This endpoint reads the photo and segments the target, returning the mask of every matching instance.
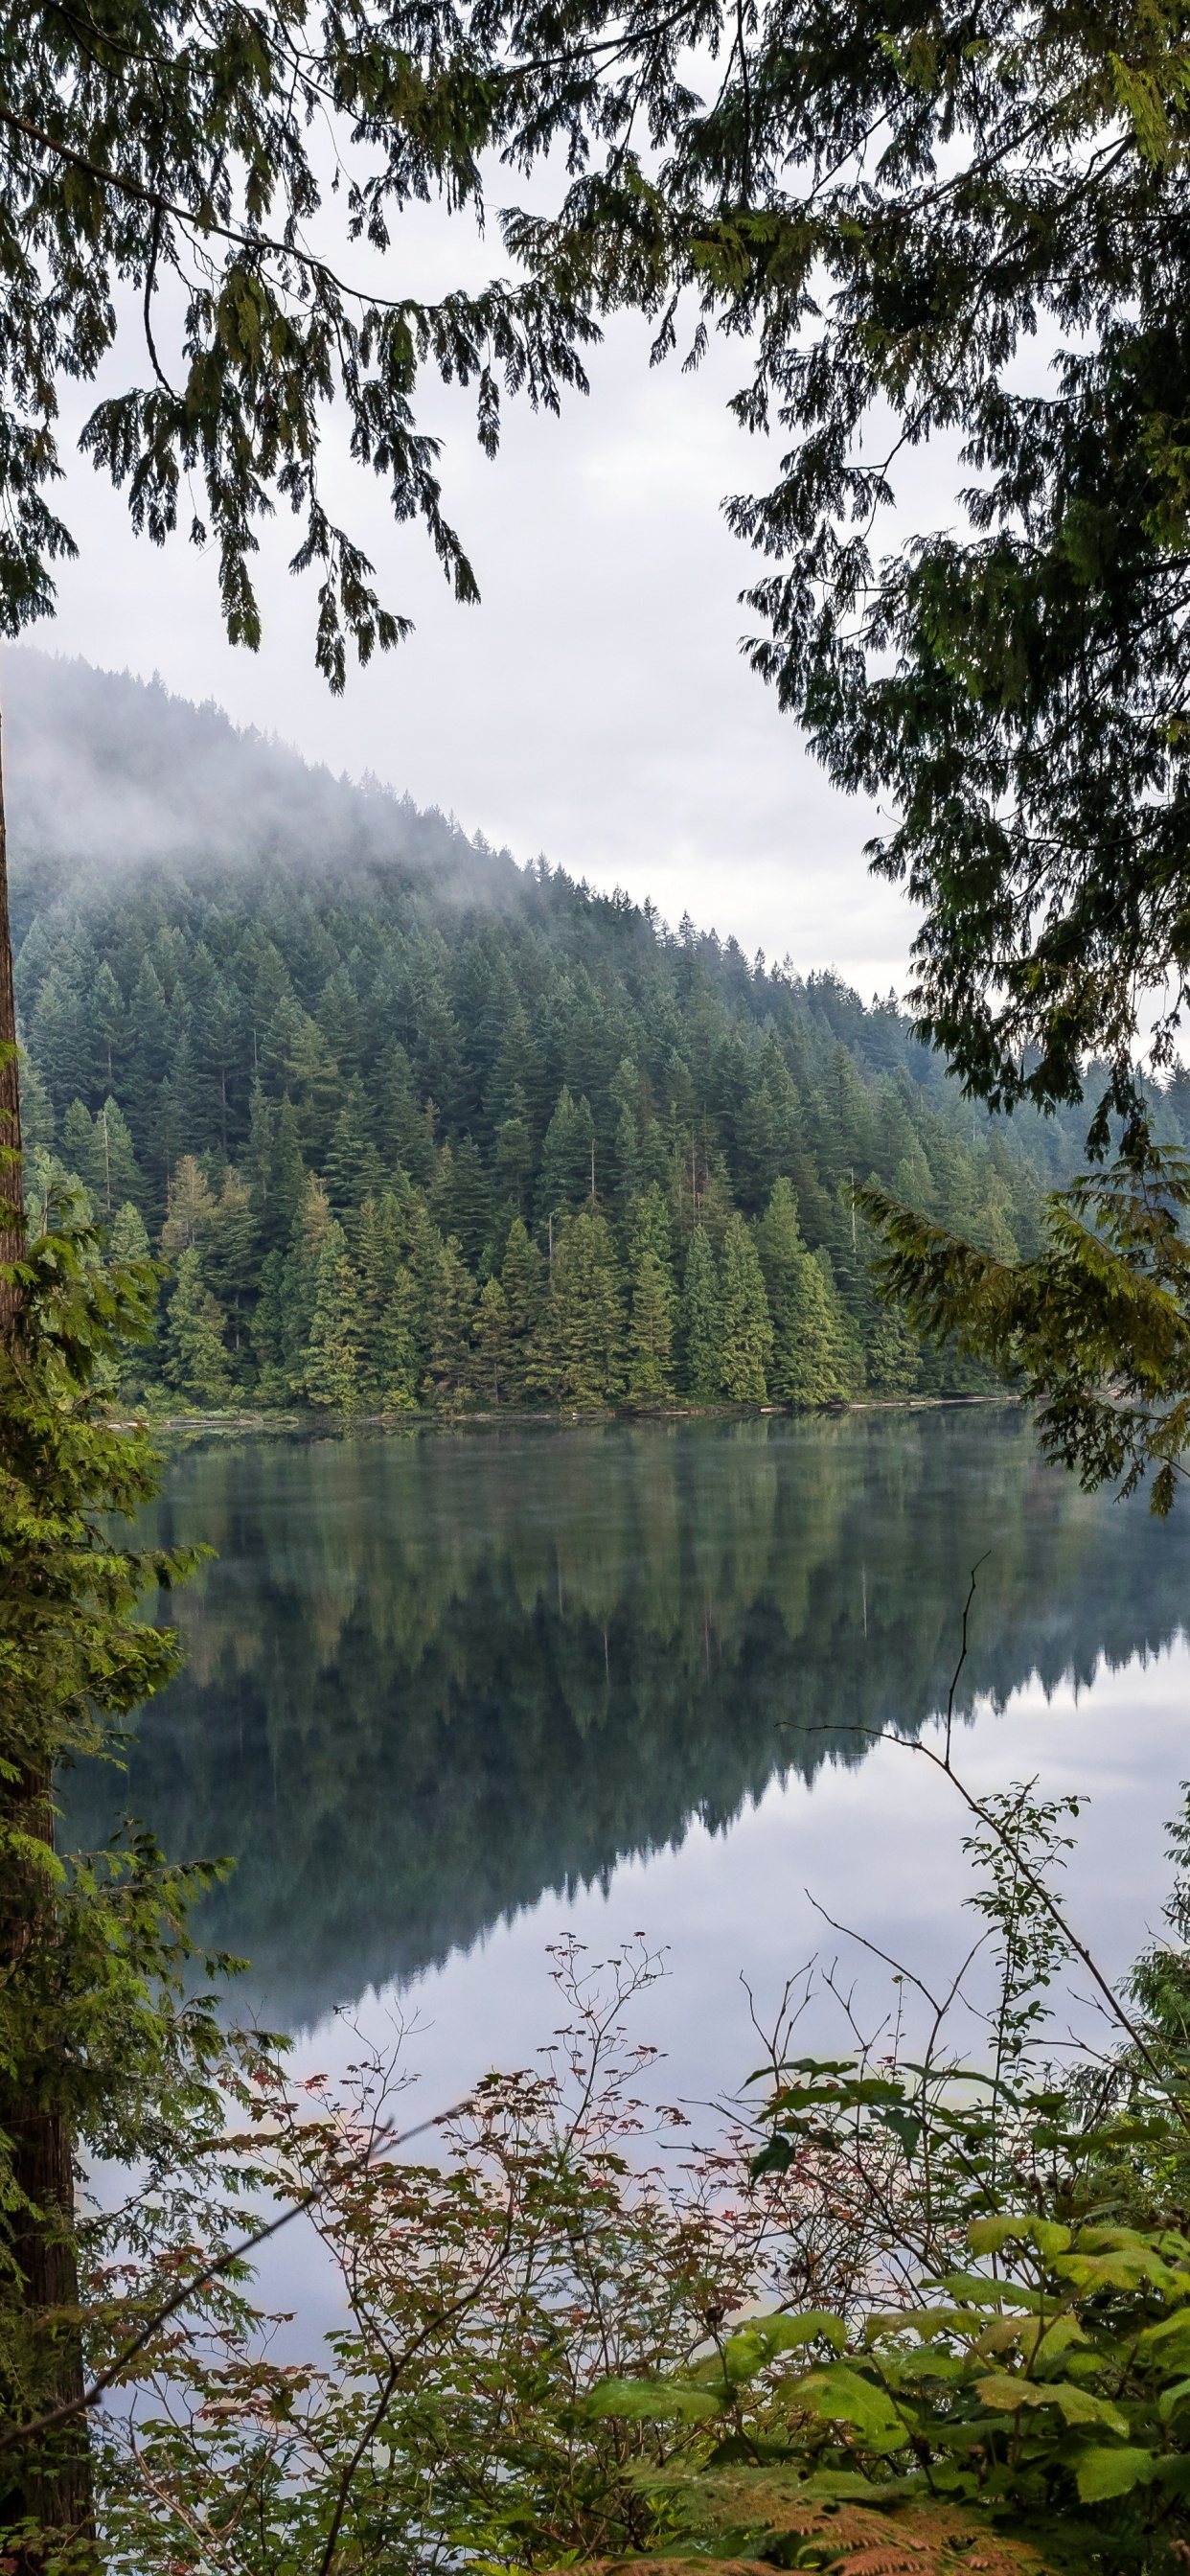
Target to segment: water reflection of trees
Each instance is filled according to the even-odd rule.
[[[678,1841],[693,1817],[719,1826],[778,1774],[864,1758],[854,1726],[920,1725],[945,1697],[967,1569],[987,1550],[965,1695],[1004,1696],[1034,1673],[1048,1685],[1166,1643],[1181,1625],[1189,1538],[1079,1492],[1037,1462],[1021,1415],[980,1412],[498,1432],[317,1443],[210,1445],[177,1462],[154,1535],[213,1542],[220,1556],[181,1605],[189,1670],[146,1718],[120,1798],[179,1853],[236,1852],[241,1865],[208,1914],[209,1935],[252,1957],[274,2004],[300,2017],[437,1959],[544,1890],[605,1874],[620,1857]],[[68,1783],[68,1821],[76,1839],[104,1830],[111,1775]]]

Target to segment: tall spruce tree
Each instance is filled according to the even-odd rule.
[[[575,1216],[562,1216],[556,1224],[552,1273],[542,1308],[529,1382],[553,1404],[582,1409],[616,1402],[624,1387],[624,1306],[621,1270],[608,1222],[598,1208],[588,1207]]]
[[[175,1285],[166,1310],[164,1374],[168,1385],[189,1404],[199,1407],[226,1405],[233,1391],[233,1378],[224,1337],[225,1319],[219,1305],[203,1278],[200,1253],[192,1246],[179,1255]]]
[[[773,1333],[760,1264],[752,1234],[743,1217],[737,1211],[729,1218],[724,1234],[720,1266],[721,1343],[719,1361],[720,1391],[732,1402],[751,1404],[766,1402],[768,1391],[766,1373],[772,1357]]]
[[[691,1236],[686,1257],[679,1314],[679,1337],[682,1392],[695,1403],[708,1404],[721,1400],[722,1317],[715,1260],[707,1231],[698,1225]]]
[[[362,1409],[367,1397],[367,1362],[365,1309],[360,1280],[352,1262],[345,1232],[336,1220],[325,1231],[317,1253],[312,1311],[302,1359],[303,1390],[310,1404],[350,1415]]]
[[[671,1234],[668,1211],[662,1190],[655,1184],[633,1208],[629,1240],[631,1311],[628,1338],[628,1394],[641,1402],[668,1402],[674,1391],[673,1359],[677,1302],[673,1280]]]
[[[773,1330],[772,1358],[768,1366],[768,1389],[775,1401],[799,1408],[844,1401],[856,1391],[860,1380],[855,1339],[823,1262],[807,1251],[800,1234],[794,1193],[787,1177],[775,1182],[766,1213],[756,1230],[757,1249],[765,1282]]]

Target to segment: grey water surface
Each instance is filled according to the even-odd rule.
[[[1163,1525],[1041,1463],[1027,1417],[1009,1405],[859,1412],[825,1419],[508,1425],[333,1438],[211,1439],[175,1456],[148,1535],[166,1544],[207,1541],[219,1554],[173,1605],[186,1639],[187,1669],[141,1718],[124,1778],[90,1767],[65,1783],[67,1838],[95,1843],[121,1808],[148,1821],[172,1855],[233,1857],[236,1870],[203,1910],[204,1935],[253,1962],[246,1992],[274,2024],[310,2032],[334,2009],[412,1997],[443,2079],[526,2044],[548,2010],[541,1956],[561,1927],[608,1941],[639,1929],[671,1955],[673,2036],[683,2068],[709,2083],[715,2050],[741,2055],[739,1974],[769,1990],[825,1935],[812,1901],[884,1943],[938,1949],[962,1899],[961,1822],[946,1788],[881,1734],[929,1735],[951,1683],[970,1569],[979,1563],[969,1654],[956,1694],[974,1773],[984,1784],[1024,1774],[1093,1792],[1071,1884],[1113,1957],[1156,1918],[1163,1880],[1161,1825],[1186,1770],[1184,1684],[1190,1508]]]

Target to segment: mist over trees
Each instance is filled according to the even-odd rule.
[[[525,868],[376,785],[354,786],[151,685],[22,652],[11,655],[15,750],[10,797],[30,1199],[73,1180],[123,1259],[152,1250],[167,1262],[154,1351],[133,1364],[126,1388],[186,1408],[252,1402],[338,1411],[691,1401],[806,1405],[994,1384],[983,1366],[927,1351],[874,1296],[852,1188],[872,1178],[1002,1259],[1036,1248],[1042,1191],[1069,1171],[1072,1141],[1060,1121],[997,1128],[960,1099],[892,1001],[867,1008],[833,976],[801,977],[683,920],[676,932],[622,894],[600,895],[540,861]]]

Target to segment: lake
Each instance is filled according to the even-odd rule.
[[[66,1781],[66,1838],[98,1841],[119,1808],[148,1820],[172,1855],[232,1855],[238,1867],[203,1911],[204,1935],[252,1961],[237,2006],[299,2035],[298,2065],[322,2068],[397,2025],[431,2111],[493,2063],[523,2063],[552,2026],[546,1944],[571,1929],[598,1955],[637,1932],[668,1955],[668,1978],[646,2001],[673,2095],[701,2099],[737,2084],[756,2055],[747,2012],[771,2019],[788,1973],[839,1956],[864,2009],[878,2014],[888,1975],[849,1931],[934,1976],[965,1946],[963,1814],[951,1786],[885,1733],[932,1734],[953,1674],[970,1571],[979,1562],[969,1657],[957,1690],[963,1774],[981,1788],[1024,1777],[1090,1794],[1067,1875],[1071,1908],[1114,1973],[1157,1921],[1166,1878],[1163,1828],[1186,1772],[1188,1505],[1166,1527],[1042,1464],[1026,1416],[1009,1405],[784,1419],[498,1426],[320,1438],[209,1439],[176,1454],[146,1535],[166,1545],[206,1540],[219,1554],[175,1604],[188,1646],[186,1671],[143,1716],[123,1780],[91,1766]],[[837,2007],[820,1996],[806,2024],[817,2044]]]

